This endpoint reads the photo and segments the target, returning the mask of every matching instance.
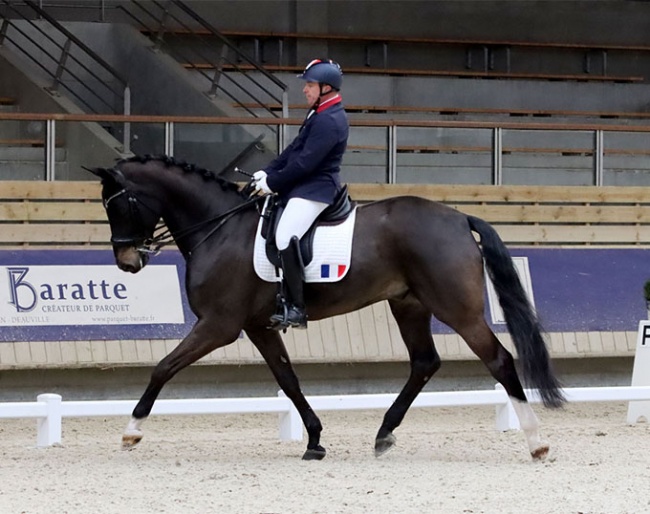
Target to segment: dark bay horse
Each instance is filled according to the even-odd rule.
[[[544,458],[550,448],[539,439],[537,418],[529,405],[516,370],[513,356],[503,347],[484,319],[484,262],[493,281],[528,385],[537,388],[546,407],[560,407],[565,400],[552,368],[536,315],[527,299],[505,245],[487,222],[438,203],[415,197],[396,197],[358,207],[350,271],[339,283],[305,284],[308,319],[316,320],[346,313],[383,300],[387,300],[410,356],[410,377],[383,419],[374,443],[377,457],[395,445],[394,433],[417,395],[441,365],[430,330],[431,315],[455,330],[505,389],[513,404],[534,459]],[[145,156],[122,160],[112,167],[90,170],[102,179],[102,196],[109,220],[116,263],[124,271],[136,273],[146,265],[151,247],[165,239],[164,235],[153,236],[161,218],[168,230],[166,243],[173,239],[187,261],[186,284],[190,306],[199,319],[181,343],[155,367],[147,388],[136,406],[122,439],[124,448],[134,447],[142,438],[141,423],[147,418],[163,386],[181,370],[216,349],[234,342],[243,329],[265,360],[279,384],[300,414],[309,437],[304,459],[322,459],[327,451],[320,445],[321,422],[304,397],[279,332],[268,328],[269,318],[275,308],[276,284],[261,281],[253,269],[253,245],[259,214],[255,207],[260,198],[251,198],[236,185],[208,171],[170,158]],[[478,245],[473,232],[481,237]]]

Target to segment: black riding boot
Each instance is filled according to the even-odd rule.
[[[273,324],[272,327],[278,330],[285,329],[289,327],[307,329],[307,320],[303,295],[304,269],[301,257],[298,238],[294,236],[288,248],[280,252],[283,273],[282,294],[283,297],[277,313],[270,317]]]

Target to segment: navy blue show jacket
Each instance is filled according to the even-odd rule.
[[[267,183],[271,190],[279,195],[284,202],[295,197],[332,204],[336,195],[341,190],[340,171],[342,157],[346,149],[349,130],[348,119],[339,97],[318,107],[303,123],[297,136],[287,148],[265,168],[267,175]]]

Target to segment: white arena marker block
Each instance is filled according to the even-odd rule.
[[[631,386],[650,386],[650,320],[640,320],[637,335],[637,341]],[[650,422],[650,401],[630,401],[628,408],[627,422],[631,424],[637,423],[643,419],[647,422]]]
[[[37,418],[37,447],[46,447],[61,443],[62,425],[62,397],[57,394],[42,394],[37,396],[37,402],[47,404],[47,413],[45,418]]]

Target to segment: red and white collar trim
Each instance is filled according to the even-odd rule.
[[[328,108],[341,102],[342,100],[341,96],[338,94],[334,96],[333,97],[321,102],[317,108],[315,112],[319,113]]]

